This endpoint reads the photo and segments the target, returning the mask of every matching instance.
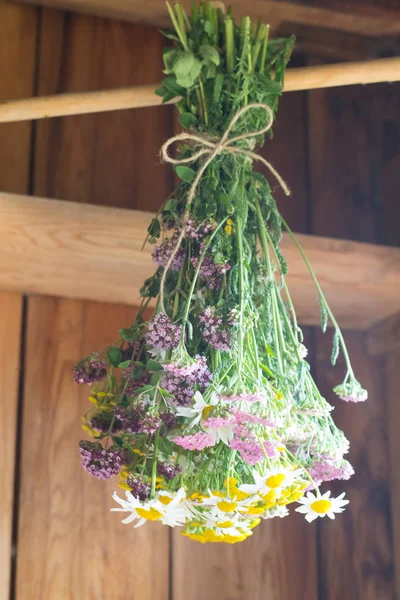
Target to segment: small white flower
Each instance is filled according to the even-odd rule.
[[[317,496],[310,492],[308,492],[306,496],[300,499],[299,502],[303,506],[296,508],[296,512],[303,513],[307,521],[311,522],[319,517],[323,517],[326,515],[331,519],[335,519],[335,513],[341,513],[345,510],[342,508],[350,502],[347,500],[343,500],[345,493],[343,493],[336,498],[330,498],[330,490],[321,496]]]
[[[215,446],[220,440],[228,447],[234,436],[234,432],[233,430],[234,424],[232,423],[227,423],[221,426],[214,426],[206,422],[202,424],[203,428],[212,438]]]
[[[218,403],[218,399],[216,395],[213,395],[210,400],[210,403],[206,403],[202,395],[199,391],[196,391],[193,398],[194,402],[193,406],[189,407],[184,407],[178,406],[176,409],[176,416],[188,418],[193,419],[189,425],[190,428],[194,426],[199,424],[203,418],[203,412],[210,410]]]
[[[120,504],[121,508],[112,508],[111,511],[127,512],[132,513],[122,521],[126,525],[137,520],[135,527],[139,527],[147,521],[159,521],[166,525],[173,527],[183,525],[191,518],[191,513],[185,501],[186,493],[183,487],[174,494],[164,491],[159,492],[156,498],[143,502],[133,496],[130,492],[126,491],[126,500],[120,498],[115,491],[113,497],[116,502]]]
[[[260,516],[263,520],[277,517],[282,518],[283,518],[289,515],[289,511],[287,507],[286,506],[282,506],[276,505],[276,506],[266,511],[262,514]]]
[[[298,469],[294,470],[287,468],[277,468],[271,470],[265,475],[260,475],[257,471],[253,470],[253,476],[255,483],[253,484],[243,484],[238,488],[242,491],[249,494],[263,496],[274,490],[277,498],[281,495],[283,489],[293,484],[294,481],[299,477],[301,473]]]
[[[308,354],[308,350],[303,344],[299,344],[298,349],[298,351],[300,358],[304,359]]]
[[[227,518],[226,514],[223,518],[213,515],[209,515],[207,525],[209,527],[215,528],[216,534],[220,536],[226,535],[236,537],[240,537],[244,535],[251,535],[251,530],[249,526],[249,522],[237,516],[231,516]]]

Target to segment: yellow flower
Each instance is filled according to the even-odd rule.
[[[99,435],[99,432],[95,430],[91,427],[88,425],[84,424],[83,426],[82,424],[82,429],[87,432],[90,436],[94,437]]]

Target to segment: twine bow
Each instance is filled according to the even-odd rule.
[[[191,185],[188,195],[184,214],[182,220],[182,229],[175,246],[164,268],[160,284],[160,307],[164,312],[164,288],[166,275],[179,248],[184,237],[186,225],[190,216],[190,209],[199,183],[205,171],[215,157],[223,153],[243,155],[263,163],[276,178],[286,195],[290,196],[290,190],[285,182],[279,174],[267,160],[258,154],[242,148],[236,145],[240,140],[249,140],[265,133],[271,128],[273,121],[273,112],[268,105],[261,103],[252,103],[239,110],[232,119],[221,139],[214,140],[196,135],[190,134],[184,132],[169,139],[161,148],[161,156],[164,161],[173,164],[181,165],[193,163],[203,156],[207,156]],[[269,119],[267,125],[263,128],[232,137],[228,137],[239,118],[248,111],[258,108],[265,109]],[[180,141],[191,141],[202,147],[188,158],[180,159],[173,159],[168,152],[170,145]]]

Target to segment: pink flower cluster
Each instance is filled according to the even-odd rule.
[[[164,375],[160,385],[173,396],[177,404],[184,406],[189,404],[194,394],[196,387],[199,391],[203,391],[211,381],[211,373],[207,365],[206,358],[201,356],[196,356],[196,361],[189,366],[181,366],[176,363],[171,363],[164,366]]]
[[[175,348],[178,346],[182,332],[182,325],[175,325],[165,313],[160,312],[148,323],[145,338],[147,346],[158,351]]]
[[[367,400],[368,396],[368,391],[362,388],[358,381],[353,380],[348,383],[344,383],[335,387],[334,392],[338,395],[341,400],[348,402],[361,402]]]
[[[199,432],[193,435],[183,436],[179,436],[173,439],[174,443],[182,447],[187,450],[202,450],[206,448],[214,445],[214,442],[212,436],[206,433]]]
[[[256,415],[235,409],[231,412],[234,416],[236,423],[241,424],[247,423],[248,424],[259,424],[268,427],[275,427],[276,425],[272,420]]]
[[[231,449],[238,451],[244,461],[251,465],[253,465],[261,461],[264,457],[263,451],[259,444],[255,435],[244,425],[236,425],[234,428],[234,437],[230,444]]]
[[[178,234],[175,232],[171,239],[165,241],[159,245],[154,247],[152,251],[152,257],[155,263],[160,266],[165,266],[167,263],[176,246],[177,242]],[[176,253],[170,265],[170,269],[175,271],[179,271],[184,262],[185,258],[185,251],[181,246]]]
[[[200,316],[200,322],[204,325],[203,334],[204,340],[211,346],[216,349],[224,351],[229,351],[230,347],[230,337],[229,332],[222,328],[222,318],[216,314],[215,310],[211,307],[207,307]]]
[[[223,264],[216,264],[213,259],[211,252],[207,251],[203,259],[199,272],[200,277],[207,280],[207,284],[210,289],[219,289],[221,285],[221,277],[229,271],[231,267],[229,263],[227,262]],[[193,257],[191,261],[194,268],[197,268],[201,257]],[[204,245],[200,243],[200,254],[203,252]]]
[[[188,219],[185,229],[185,238],[195,240],[197,240],[203,237],[213,230],[216,227],[210,222],[203,222],[197,223],[192,219]]]
[[[319,455],[315,457],[314,461],[308,471],[311,477],[313,478],[317,485],[324,481],[330,481],[335,479],[344,480],[348,480],[354,474],[354,470],[351,464],[346,460],[338,460],[328,455]]]

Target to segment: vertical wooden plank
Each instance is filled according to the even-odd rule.
[[[293,512],[288,518],[271,520],[260,525],[254,532],[253,536],[244,542],[231,546],[223,544],[212,544],[202,545],[182,537],[177,531],[173,533],[173,600],[199,600],[206,597],[210,600],[265,600],[301,600],[305,598],[317,600],[316,543],[316,527],[306,523],[300,515]],[[306,142],[306,97],[304,93],[296,93],[283,96],[274,130],[274,140],[266,142],[262,152],[274,165],[292,187],[294,196],[288,199],[277,189],[276,196],[281,211],[297,231],[307,231]]]
[[[169,584],[169,545],[167,527],[144,528],[139,531],[121,524],[117,516],[108,512],[113,503],[110,495],[118,480],[105,484],[92,479],[80,468],[77,442],[84,436],[80,429],[80,417],[87,406],[86,395],[71,383],[71,367],[77,359],[115,340],[118,329],[131,323],[134,317],[133,309],[44,298],[30,298],[28,308],[25,398],[21,491],[17,585],[17,599],[63,599],[71,598],[167,600]],[[38,123],[35,149],[34,194],[78,201],[155,210],[169,193],[169,177],[167,167],[157,167],[159,145],[169,134],[168,111],[167,107],[159,112],[139,111],[68,118]],[[40,94],[155,82],[160,79],[162,38],[155,29],[53,11],[42,10],[38,87]]]
[[[145,527],[137,531],[120,524],[118,516],[109,512],[114,505],[111,495],[116,488],[118,477],[106,482],[90,477],[80,466],[78,441],[85,437],[79,426],[81,414],[87,409],[88,388],[71,383],[71,370],[77,356],[83,356],[95,348],[101,348],[114,341],[116,328],[130,324],[133,317],[132,308],[58,299],[34,298],[29,303],[27,329],[25,391],[20,511],[20,547],[18,555],[18,599],[62,600],[70,598],[166,600],[168,589],[168,562],[162,559],[168,554],[168,540],[161,527]],[[157,548],[157,570],[149,572],[154,560],[154,548]]]
[[[4,0],[0,0],[1,43],[0,48],[0,100],[16,99],[29,97],[34,95],[35,60],[35,52],[37,29],[37,9],[12,5]],[[27,193],[29,177],[31,126],[30,122],[1,124],[0,135],[3,141],[0,145],[0,190],[16,193]]]
[[[398,396],[400,384],[400,374],[399,370],[400,358],[400,350],[398,349],[386,356],[384,373],[386,383],[385,390],[385,394],[387,401],[387,411],[389,443],[390,471],[390,489],[392,513],[392,531],[393,541],[395,577],[396,582],[395,593],[396,598],[400,598],[400,512],[399,508],[400,498],[400,482],[398,464],[398,458],[400,454],[400,438],[399,434],[400,420],[400,405],[398,401]]]
[[[320,596],[327,600],[340,597],[388,600],[394,597],[394,581],[390,517],[387,424],[381,362],[367,356],[364,335],[347,333],[346,337],[357,376],[369,392],[369,399],[364,405],[348,405],[336,399],[331,388],[342,381],[344,368],[342,363],[334,371],[329,365],[331,342],[329,334],[324,338],[319,334],[316,338],[318,384],[328,400],[337,407],[332,416],[351,442],[350,461],[357,472],[350,482],[331,486],[336,493],[345,489],[351,503],[344,514],[333,523],[319,522]],[[376,137],[383,116],[376,107],[382,86],[309,92],[310,153],[310,173],[314,234],[376,242],[381,202],[377,176],[380,166],[376,151]]]
[[[22,298],[19,294],[4,292],[0,292],[0,313],[2,317],[0,321],[0,406],[2,418],[2,432],[0,444],[0,562],[0,597],[5,599],[9,597],[10,587],[10,576],[13,515],[15,462],[18,396],[18,387],[20,363],[20,347],[22,312]]]
[[[16,444],[20,358],[20,350],[22,315],[22,296],[14,293],[0,292],[0,401],[2,420],[2,431],[0,449],[0,598],[8,599],[12,585],[12,554],[15,550],[12,546],[14,507],[14,493],[16,458]],[[0,20],[2,37],[0,47],[0,100],[16,99],[32,96],[34,92],[35,58],[35,50],[37,27],[37,9],[12,5],[0,0]],[[31,123],[11,123],[0,126],[0,190],[18,193],[28,193],[29,180],[31,129]]]
[[[44,196],[105,205],[156,211],[167,196],[172,181],[170,166],[159,164],[159,148],[172,132],[171,106],[54,119],[38,123],[36,151],[35,194]],[[44,9],[42,20],[39,72],[39,94],[92,90],[153,83],[161,79],[163,38],[155,28],[138,25],[132,25]]]

